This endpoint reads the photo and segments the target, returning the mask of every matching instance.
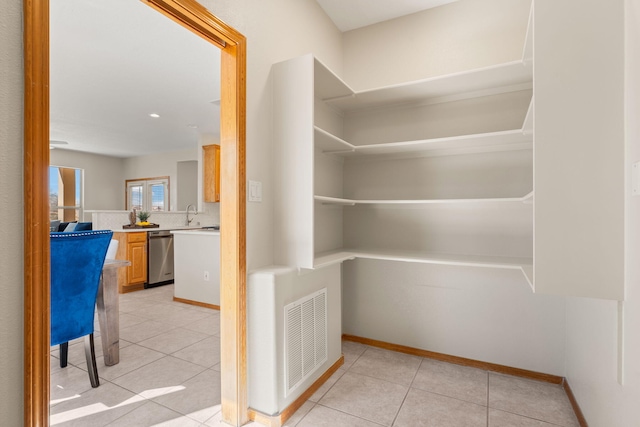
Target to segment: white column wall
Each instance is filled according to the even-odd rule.
[[[631,169],[634,162],[640,161],[640,59],[640,30],[637,23],[640,19],[640,0],[626,0],[625,7],[626,64],[625,88],[626,152],[625,159],[626,243],[625,300],[620,314],[617,302],[582,298],[568,298],[566,316],[567,320],[566,335],[566,376],[590,427],[619,427],[636,426],[640,417],[640,332],[640,234],[640,196],[631,196],[632,181]]]
[[[247,179],[262,182],[262,202],[247,203],[247,258],[249,270],[271,264],[273,260],[273,237],[274,209],[273,168],[274,144],[272,138],[272,94],[270,74],[272,64],[311,52],[329,67],[338,73],[342,73],[342,56],[341,33],[314,0],[274,0],[268,1],[246,0],[203,0],[202,4],[223,20],[246,36],[248,49],[247,72]]]

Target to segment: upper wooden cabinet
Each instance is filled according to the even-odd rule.
[[[203,160],[204,182],[204,202],[220,202],[220,145],[213,144],[209,145],[203,146]]]

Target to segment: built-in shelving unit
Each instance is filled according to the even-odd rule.
[[[500,257],[451,254],[425,253],[402,251],[383,251],[356,249],[344,249],[339,251],[331,251],[318,254],[315,260],[315,267],[320,268],[349,260],[358,258],[383,260],[405,262],[434,264],[454,266],[508,269],[521,271],[531,287],[533,283],[532,272],[533,258]]]
[[[473,267],[487,267],[522,271],[529,284],[533,284],[531,248],[521,249],[530,239],[522,237],[523,223],[531,222],[533,197],[532,180],[510,186],[511,157],[521,162],[522,156],[516,152],[532,152],[532,62],[524,60],[370,90],[355,92],[331,70],[311,55],[277,64],[274,68],[276,139],[280,143],[279,152],[284,153],[276,166],[276,180],[282,188],[277,198],[277,209],[289,213],[275,232],[281,238],[277,262],[302,268],[318,268],[359,258]],[[407,228],[416,227],[415,221],[429,221],[418,227],[438,227],[439,217],[452,230],[450,219],[472,215],[478,231],[477,240],[490,239],[485,231],[510,222],[498,240],[506,243],[502,249],[492,240],[481,254],[463,255],[477,246],[465,239],[439,248],[437,243],[415,247],[424,251],[398,249],[400,239],[395,239],[385,250],[385,239],[381,238],[371,245],[370,232],[389,225],[395,230],[403,228],[404,221],[411,216]],[[402,177],[384,182],[386,194],[379,194],[373,189],[364,197],[345,197],[346,193],[355,195],[352,181],[362,168],[387,168],[383,174],[396,167],[399,175],[426,167],[424,158],[444,159],[451,156],[462,159],[453,163],[453,170],[460,168],[460,178],[453,181],[466,182],[470,189],[452,191],[432,189],[423,193],[418,187],[411,195],[404,190],[399,198],[388,192],[390,186],[416,187],[418,181],[411,178],[402,185]],[[492,123],[490,127],[480,121],[460,128],[466,133],[458,136],[441,129],[435,132],[420,122],[429,120],[430,112],[451,111],[476,111]],[[406,113],[418,117],[410,139],[393,133],[393,118]],[[489,174],[502,174],[495,192],[476,182],[475,176],[481,168],[490,168]],[[508,119],[500,123],[500,112],[487,115],[485,110],[495,107],[504,97]],[[364,120],[366,133],[381,127],[380,133],[373,142],[358,132],[357,124]],[[486,157],[478,158],[482,166],[474,165],[475,156],[501,156],[495,167]],[[446,178],[440,175],[422,179],[437,182]],[[409,233],[414,238],[425,238],[424,232]],[[515,110],[522,111],[519,121],[513,116]],[[466,219],[465,232],[474,232]],[[477,197],[469,197],[478,186]],[[474,122],[461,117],[463,123]],[[483,211],[475,217],[474,210]],[[519,249],[512,253],[514,243]]]
[[[422,204],[426,205],[431,204],[485,203],[527,203],[531,201],[533,197],[533,191],[524,196],[512,198],[489,198],[467,199],[436,199],[414,200],[355,200],[315,195],[314,199],[318,202],[325,204],[329,204],[346,206],[363,205],[401,205]]]
[[[503,64],[406,83],[378,88],[345,95],[341,97],[321,98],[342,111],[352,111],[412,103],[435,103],[450,102],[460,100],[528,89],[532,89],[532,67],[519,60]]]
[[[320,143],[316,145],[323,153],[351,157],[367,155],[381,155],[426,153],[438,151],[438,154],[446,153],[451,154],[463,154],[504,150],[527,149],[532,149],[532,138],[521,129],[448,137],[411,141],[396,142],[355,146],[316,127],[316,134],[321,135]]]

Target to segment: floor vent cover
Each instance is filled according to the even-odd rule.
[[[286,396],[294,390],[327,360],[327,315],[326,288],[284,306],[285,324],[285,370]]]

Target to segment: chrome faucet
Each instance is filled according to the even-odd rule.
[[[198,213],[196,207],[192,204],[188,204],[186,208],[186,214],[187,218],[186,219],[186,225],[189,226],[193,220],[194,219],[193,216],[190,220],[189,216],[190,210],[192,207],[194,218]]]

